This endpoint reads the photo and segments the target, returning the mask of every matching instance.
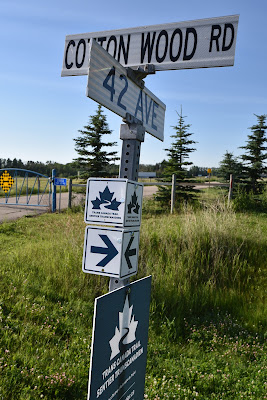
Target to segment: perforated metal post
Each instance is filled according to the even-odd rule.
[[[122,141],[122,150],[121,157],[120,170],[119,177],[137,181],[138,179],[139,164],[141,148],[141,144],[144,140],[145,133],[145,129],[142,124],[142,122],[131,116],[127,114],[125,121],[126,123],[121,125],[120,130],[120,138]],[[117,289],[126,285],[129,283],[129,278],[122,280],[115,278],[110,278],[109,289],[111,291]]]

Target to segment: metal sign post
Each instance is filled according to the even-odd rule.
[[[130,180],[137,181],[138,179],[139,164],[141,148],[141,144],[144,140],[145,133],[145,129],[140,121],[134,118],[127,114],[127,118],[125,120],[126,123],[121,125],[120,132],[120,138],[122,141],[122,146],[120,167],[119,178],[126,178]],[[110,278],[109,289],[111,291],[119,288],[129,284],[129,278],[121,280],[114,278]]]
[[[141,144],[144,140],[145,131],[163,141],[164,133],[165,104],[146,88],[142,79],[150,73],[154,73],[154,69],[150,67],[142,71],[136,71],[125,68],[94,40],[92,40],[89,47],[89,68],[88,73],[87,96],[108,108],[122,117],[124,122],[120,128],[120,137],[122,144],[121,160],[119,178],[122,178],[137,182],[138,180],[138,175]],[[121,279],[123,275],[120,271],[115,271],[117,276],[115,276],[114,269],[111,268],[111,274],[109,289],[111,291],[129,284],[129,278]],[[86,261],[83,262],[84,273],[86,271]],[[96,269],[98,274],[102,271]],[[127,276],[131,275],[129,270]]]
[[[232,16],[120,30],[66,36],[62,76],[81,75],[88,75],[88,79],[86,95],[122,117],[124,123],[120,128],[120,137],[122,144],[119,178],[137,184],[141,146],[146,131],[163,142],[164,134],[164,120],[166,106],[144,86],[143,78],[148,74],[160,70],[230,66],[234,63],[235,49],[239,16]],[[83,272],[105,275],[110,277],[109,289],[110,293],[96,300],[91,358],[88,400],[102,397],[117,400],[134,398],[143,399],[146,361],[146,347],[150,296],[144,297],[139,305],[137,300],[150,291],[144,286],[138,292],[139,281],[129,284],[129,277],[137,273],[138,249],[139,244],[141,215],[134,217],[129,225],[121,209],[125,209],[125,198],[113,197],[115,190],[110,182],[106,182],[104,188],[98,179],[99,190],[89,194],[89,179],[87,190],[85,217],[85,223],[93,224],[86,227],[83,261]],[[138,194],[136,189],[132,201],[128,203],[126,208],[138,210],[137,202]],[[144,337],[137,337],[135,332],[138,324]],[[101,353],[106,345],[105,358]],[[114,307],[111,305],[110,299],[114,299]],[[111,226],[112,217],[116,222]],[[136,319],[132,314],[134,308]],[[108,315],[103,319],[104,312]],[[107,331],[112,326],[112,332]],[[116,327],[114,333],[114,320]]]

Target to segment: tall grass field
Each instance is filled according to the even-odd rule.
[[[156,214],[151,200],[144,202],[141,231],[138,278],[152,274],[152,289],[145,398],[150,400],[169,399],[260,400],[267,399],[266,392],[266,315],[265,303],[267,248],[267,226],[266,213],[237,213],[229,209],[212,205],[196,209],[185,207],[173,216],[163,212]],[[95,297],[108,292],[108,278],[82,273],[83,240],[85,227],[82,211],[48,214],[33,218],[26,218],[0,225],[0,400],[67,399],[86,399],[90,356],[94,302]]]

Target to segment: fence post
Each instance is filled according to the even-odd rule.
[[[56,169],[52,169],[52,212],[53,214],[56,210],[56,187],[54,183],[54,180],[56,176]]]
[[[72,179],[69,179],[68,192],[69,192],[68,201],[68,208],[71,208],[72,204],[71,205],[72,201]]]
[[[175,202],[175,198],[176,182],[176,176],[174,173],[172,176],[172,181],[171,198],[171,214],[173,213],[174,209]]]
[[[228,196],[228,206],[229,208],[230,204],[232,198],[233,190],[233,176],[231,173],[230,175],[229,189]]]

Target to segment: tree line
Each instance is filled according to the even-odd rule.
[[[29,170],[40,173],[44,175],[51,176],[52,172],[52,169],[56,169],[58,176],[69,178],[78,178],[78,174],[81,178],[84,172],[86,175],[86,170],[82,170],[76,162],[72,162],[64,164],[59,163],[51,161],[43,162],[28,161],[24,162],[20,159],[14,158],[15,159],[6,158],[8,159],[0,158],[0,169],[9,168],[20,169],[24,169]],[[166,164],[166,160],[162,160],[164,161],[154,164],[139,164],[139,172],[156,172],[156,177],[162,178],[163,174]],[[187,177],[208,176],[207,167],[191,166],[187,172]],[[109,166],[109,174],[113,176],[118,176],[119,172],[119,164],[113,164]],[[219,169],[213,168],[213,172],[216,176],[216,171]]]
[[[91,177],[116,177],[119,173],[119,167],[115,162],[119,160],[118,153],[115,149],[116,142],[103,141],[103,136],[112,134],[101,106],[99,105],[95,115],[90,116],[88,124],[78,131],[80,135],[73,139],[75,143],[75,150],[78,156],[72,162],[65,164],[49,161],[45,162],[31,161],[24,162],[20,159],[0,159],[0,168],[18,168],[31,170],[51,177],[52,169],[57,169],[57,176],[86,178]],[[245,145],[239,147],[245,151],[239,158],[234,156],[232,152],[226,151],[215,174],[229,180],[229,174],[233,174],[236,182],[241,182],[247,190],[251,190],[255,193],[260,193],[263,189],[262,175],[267,172],[266,165],[267,154],[266,121],[266,115],[255,115],[257,119],[256,124],[249,128],[251,132]],[[190,130],[191,125],[185,123],[185,117],[181,109],[180,113],[177,112],[177,123],[173,127],[174,133],[170,136],[173,140],[170,148],[166,149],[167,159],[154,165],[140,165],[139,170],[143,172],[156,172],[158,176],[169,182],[174,173],[177,179],[177,195],[186,198],[190,197],[189,193],[192,188],[187,185],[187,178],[195,176],[208,176],[207,168],[195,166],[189,159],[191,153],[197,149],[193,146],[197,143],[192,138],[193,134]],[[168,188],[162,187],[159,198],[169,198]]]
[[[77,175],[77,168],[78,168],[77,164],[73,162],[65,164],[57,163],[58,162],[48,161],[44,163],[37,161],[28,161],[24,162],[20,159],[14,158],[13,160],[9,158],[6,159],[0,158],[0,169],[8,168],[23,169],[29,170],[48,176],[52,176],[52,169],[56,169],[58,176],[69,177],[73,175]]]

